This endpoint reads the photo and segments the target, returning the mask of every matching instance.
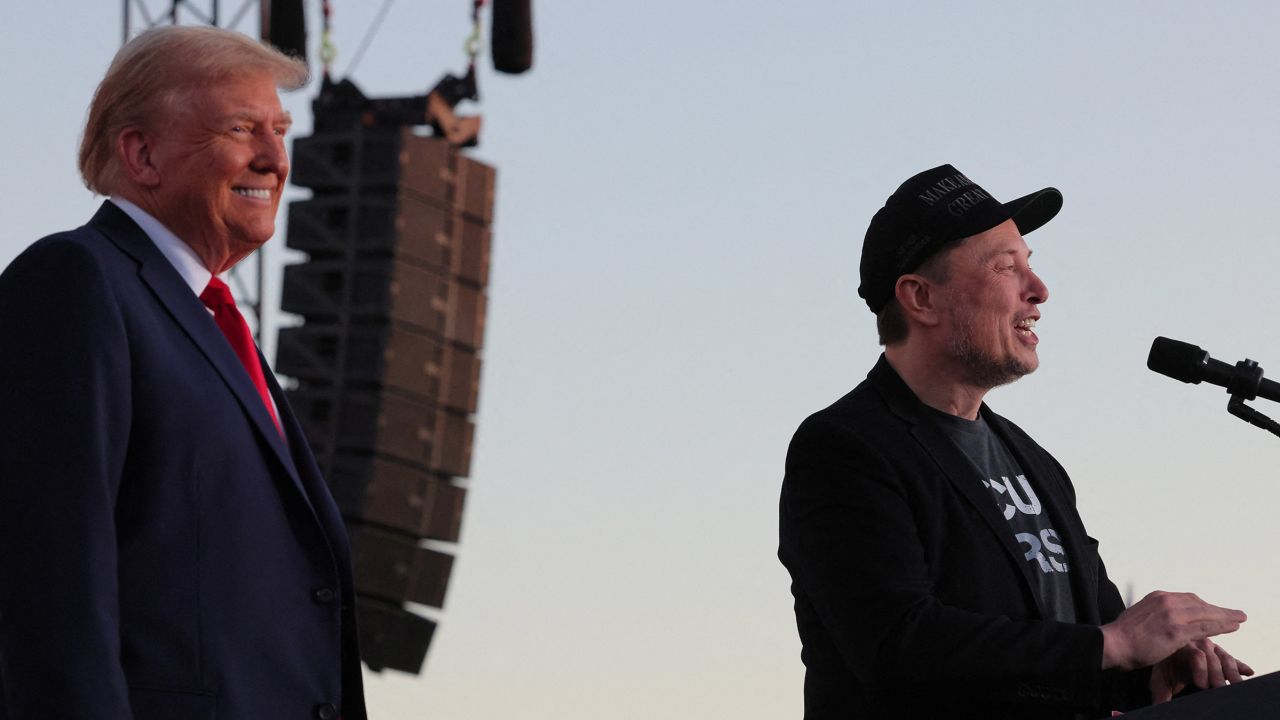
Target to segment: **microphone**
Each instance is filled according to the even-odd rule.
[[[268,0],[260,3],[260,34],[262,40],[268,42],[287,55],[306,61],[307,36],[303,4],[303,0]]]
[[[1249,360],[1240,361],[1233,366],[1210,357],[1208,352],[1195,345],[1163,337],[1156,337],[1152,344],[1146,366],[1151,370],[1188,384],[1198,384],[1203,381],[1226,388],[1229,393],[1245,400],[1251,400],[1258,396],[1280,403],[1280,383],[1263,378],[1263,372],[1256,362]]]
[[[500,72],[510,74],[519,74],[531,69],[533,62],[532,0],[494,0],[492,5],[491,24],[491,42],[490,47],[494,68]]]

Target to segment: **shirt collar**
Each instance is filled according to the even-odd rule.
[[[199,296],[205,289],[213,276],[189,245],[168,229],[155,218],[132,202],[116,195],[111,195],[108,199],[125,213],[139,226],[176,270],[195,295]]]

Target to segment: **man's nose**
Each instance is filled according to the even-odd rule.
[[[1047,286],[1037,274],[1028,268],[1027,273],[1028,282],[1027,293],[1028,302],[1034,304],[1038,304],[1046,302],[1049,296],[1049,292]]]
[[[273,173],[280,176],[281,182],[287,176],[289,169],[289,162],[284,138],[271,132],[265,136],[258,142],[256,155],[254,159],[253,169],[258,172],[267,173]]]

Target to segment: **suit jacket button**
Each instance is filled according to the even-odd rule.
[[[337,596],[335,591],[329,587],[322,587],[313,591],[313,597],[316,602],[323,604],[328,604],[333,602]]]
[[[320,703],[315,710],[315,715],[318,720],[338,720],[339,717],[337,708],[332,703]]]

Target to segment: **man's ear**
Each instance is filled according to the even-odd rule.
[[[143,188],[152,189],[160,184],[160,174],[153,157],[154,145],[152,136],[139,127],[131,126],[121,131],[117,139],[117,154],[121,161],[123,175],[130,183]]]
[[[938,303],[941,299],[940,287],[922,275],[907,274],[899,277],[895,285],[895,296],[906,317],[915,323],[929,327],[937,326],[940,321],[940,308]]]

